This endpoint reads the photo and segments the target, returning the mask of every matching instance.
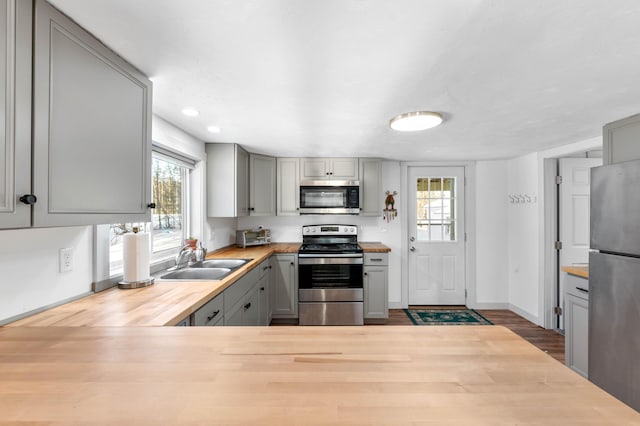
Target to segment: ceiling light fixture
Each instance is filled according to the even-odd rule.
[[[183,114],[187,116],[194,117],[199,115],[199,111],[194,108],[184,108],[182,111]]]
[[[210,132],[215,133],[219,133],[221,130],[221,128],[216,126],[208,126],[207,129]]]
[[[441,113],[426,111],[415,111],[401,114],[391,119],[389,125],[393,130],[400,131],[419,131],[435,127],[442,123],[443,117]]]

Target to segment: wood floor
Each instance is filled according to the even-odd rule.
[[[504,326],[520,336],[562,363],[564,363],[564,336],[557,332],[552,330],[547,330],[536,325],[509,310],[477,310],[477,312],[495,324]],[[413,324],[402,309],[391,309],[389,312],[389,319],[386,325],[411,325]]]

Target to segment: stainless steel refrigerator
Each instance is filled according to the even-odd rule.
[[[591,168],[590,246],[589,267],[589,380],[640,412],[640,160]]]

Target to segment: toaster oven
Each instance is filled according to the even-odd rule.
[[[254,229],[250,230],[236,230],[236,245],[243,248],[252,246],[265,245],[271,243],[271,233],[269,229]]]

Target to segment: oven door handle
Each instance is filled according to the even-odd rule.
[[[363,257],[329,257],[325,256],[321,257],[313,256],[315,257],[307,257],[303,255],[300,255],[298,261],[298,265],[311,265],[334,264],[355,264],[353,265],[363,264]]]

